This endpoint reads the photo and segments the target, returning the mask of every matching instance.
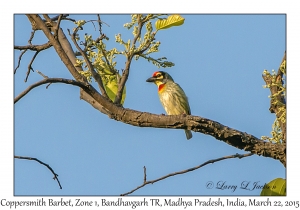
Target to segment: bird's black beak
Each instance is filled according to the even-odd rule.
[[[157,78],[151,77],[147,79],[146,82],[154,82],[156,79]]]

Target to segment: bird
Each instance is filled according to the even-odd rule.
[[[188,102],[188,98],[183,90],[178,84],[174,82],[173,78],[166,72],[162,71],[157,71],[153,73],[152,77],[149,78],[145,81],[155,83],[158,87],[158,95],[161,103],[167,114],[168,115],[182,115],[180,114],[190,115],[191,113],[190,107]],[[191,139],[192,137],[192,132],[189,130],[185,130],[185,132],[187,140]]]

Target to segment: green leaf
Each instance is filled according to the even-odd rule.
[[[107,82],[104,82],[104,86],[108,96],[112,101],[114,101],[118,90],[118,80],[116,75],[103,75],[103,80]],[[126,87],[124,87],[122,97],[121,104],[123,105],[125,100],[126,94]],[[118,77],[121,77],[119,74]]]
[[[278,178],[273,180],[264,186],[267,186],[263,188],[260,195],[263,196],[286,196],[286,180],[281,178]]]
[[[183,24],[185,19],[182,16],[178,15],[171,15],[166,19],[160,19],[156,21],[155,26],[157,30],[165,29],[175,26],[179,26]]]

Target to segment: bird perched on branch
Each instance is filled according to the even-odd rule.
[[[175,83],[173,79],[168,73],[162,71],[158,71],[153,73],[152,77],[148,78],[145,82],[151,82],[155,83],[158,87],[158,93],[160,101],[165,110],[168,115],[178,115],[185,114],[190,115],[191,113],[190,108],[187,97],[184,92],[182,88],[176,83]],[[185,130],[186,137],[188,140],[192,138],[192,134],[190,130]]]

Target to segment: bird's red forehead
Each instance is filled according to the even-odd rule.
[[[160,71],[155,71],[157,72],[154,72],[152,76],[155,77],[159,72]]]

